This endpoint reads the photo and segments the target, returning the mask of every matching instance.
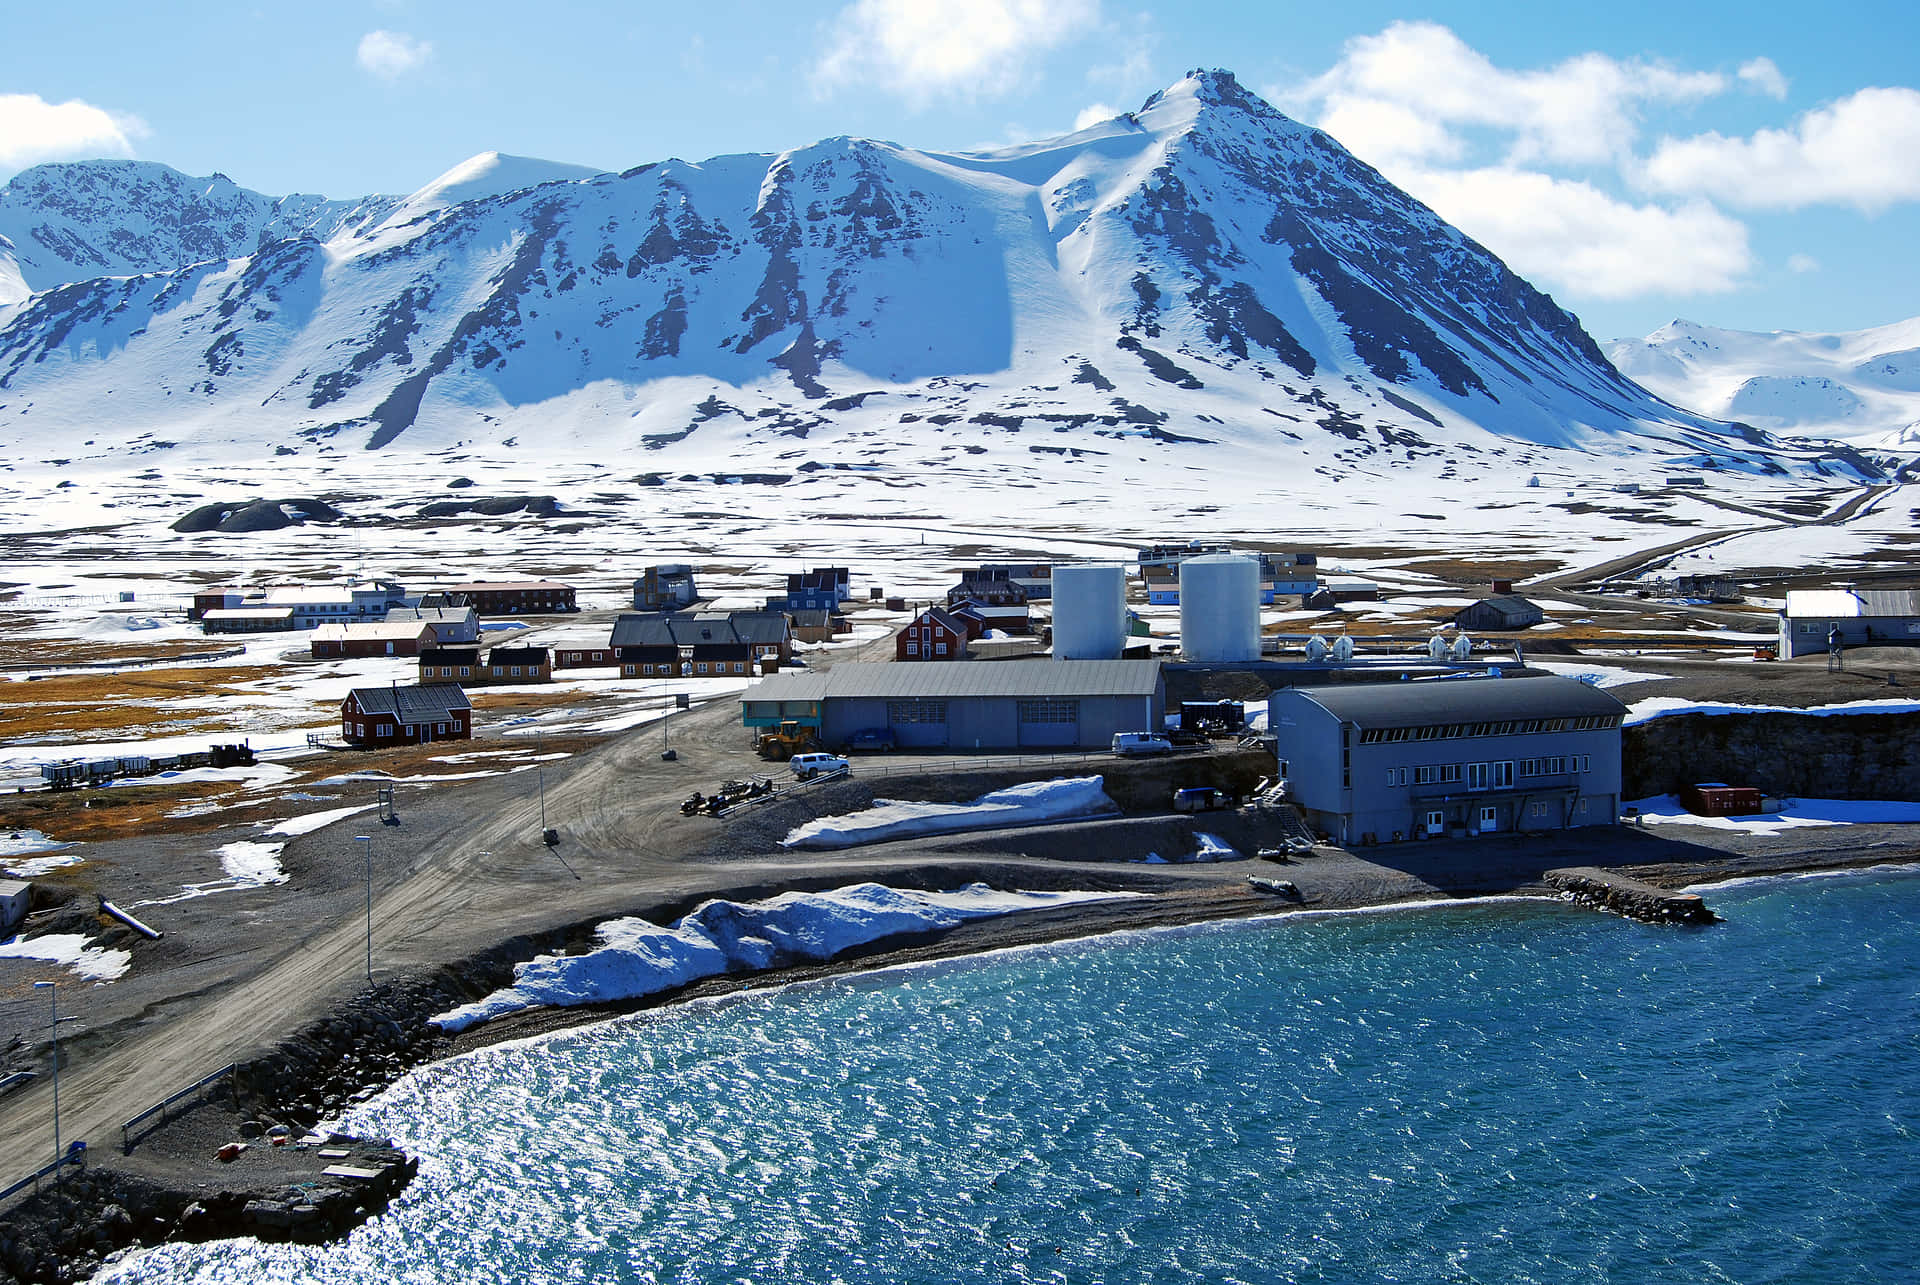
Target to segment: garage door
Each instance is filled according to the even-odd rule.
[[[941,700],[888,701],[888,722],[895,735],[897,744],[903,748],[939,748],[948,745],[948,702]]]
[[[1038,698],[1018,700],[1018,730],[1020,747],[1034,749],[1076,748],[1079,743],[1079,703],[1075,700]]]

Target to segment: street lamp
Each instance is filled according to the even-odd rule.
[[[371,852],[372,836],[355,836],[355,841],[364,845],[366,881],[366,973],[369,984],[373,983],[371,960],[372,931],[371,922],[372,895],[371,882]]]
[[[57,986],[54,981],[37,981],[32,984],[35,989],[46,988],[49,993],[51,1008],[51,1021],[53,1065],[52,1075],[53,1097],[53,1125],[55,1149],[54,1153],[56,1180],[58,1179],[59,1165],[62,1155],[59,1116],[58,1081],[59,1061],[58,1036]]]

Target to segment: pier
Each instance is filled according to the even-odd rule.
[[[1596,867],[1574,867],[1548,871],[1543,878],[1550,886],[1569,895],[1576,903],[1644,922],[1668,924],[1712,924],[1720,921],[1697,894],[1672,892],[1624,875]]]

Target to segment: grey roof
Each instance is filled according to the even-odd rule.
[[[478,643],[445,647],[422,648],[419,654],[419,660],[424,665],[477,664],[481,648]]]
[[[432,721],[446,718],[451,712],[471,710],[471,704],[464,690],[458,684],[441,683],[437,684],[356,688],[352,693],[365,714],[390,714],[402,719],[417,721]]]
[[[1789,590],[1784,614],[1789,618],[1864,618],[1920,616],[1920,590],[1870,590],[1830,589],[1830,590]]]
[[[762,645],[778,645],[790,640],[790,621],[784,612],[752,611],[656,614],[625,613],[616,620],[609,643],[613,647],[646,646],[692,646],[719,643]]]
[[[524,645],[526,646],[494,646],[488,654],[488,665],[546,665],[549,660],[549,649],[543,646]]]
[[[1367,682],[1290,689],[1292,693],[1321,707],[1340,720],[1365,728],[1439,725],[1463,721],[1501,721],[1530,718],[1623,715],[1628,708],[1613,695],[1571,678],[1550,675],[1529,677],[1448,679],[1402,682]]]
[[[1513,619],[1545,615],[1543,609],[1528,599],[1517,595],[1495,595],[1483,599],[1462,609],[1462,613],[1479,608],[1491,609],[1505,619]]]
[[[14,880],[0,880],[0,897],[10,897],[19,895],[31,891],[32,883]]]
[[[742,701],[814,701],[853,698],[1053,697],[1150,696],[1156,691],[1161,672],[1159,661],[1105,660],[1029,660],[959,664],[841,663],[826,671],[784,672],[767,677],[742,694]]]

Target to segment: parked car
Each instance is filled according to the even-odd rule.
[[[796,777],[804,781],[823,774],[847,771],[851,767],[848,759],[839,755],[819,752],[796,754],[790,761],[790,767]]]
[[[846,751],[876,751],[886,753],[892,753],[897,748],[897,738],[892,728],[865,728],[855,732],[849,737],[846,747]]]
[[[1191,812],[1212,810],[1229,806],[1231,799],[1224,790],[1214,787],[1187,787],[1174,790],[1172,804],[1174,811]]]
[[[1148,755],[1170,753],[1174,748],[1172,743],[1164,734],[1148,732],[1124,732],[1114,734],[1111,744],[1111,752],[1125,756]]]

